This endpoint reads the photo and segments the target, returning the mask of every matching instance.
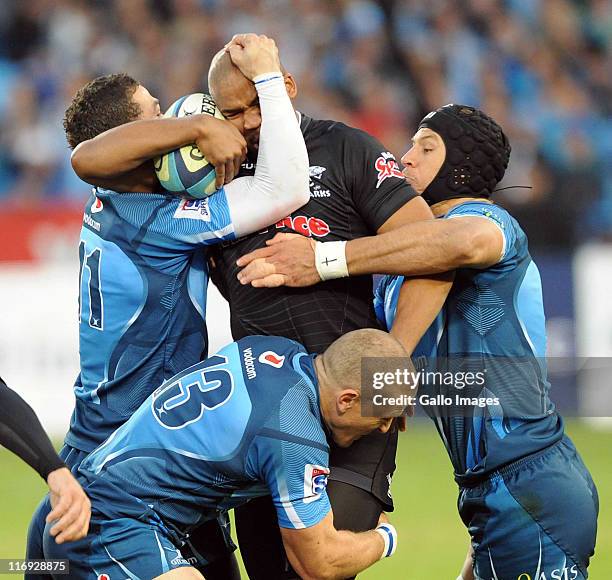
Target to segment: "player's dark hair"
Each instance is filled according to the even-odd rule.
[[[75,148],[79,143],[91,139],[107,130],[138,119],[142,112],[140,106],[132,100],[133,95],[140,84],[127,74],[120,73],[103,76],[97,78],[88,83],[78,91],[66,111],[63,123],[68,143],[71,149]]]

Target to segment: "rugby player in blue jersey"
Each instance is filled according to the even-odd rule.
[[[300,129],[284,85],[276,46],[270,38],[253,36],[237,38],[227,49],[234,63],[254,85],[261,103],[263,143],[255,176],[236,179],[205,200],[192,200],[164,192],[156,180],[151,158],[190,143],[197,143],[207,158],[216,160],[220,185],[232,176],[247,149],[242,135],[228,122],[200,114],[180,119],[159,119],[159,104],[146,89],[125,75],[98,78],[80,90],[66,114],[66,131],[70,145],[75,148],[72,160],[77,175],[97,186],[85,206],[79,251],[80,256],[79,303],[80,373],[75,384],[76,406],[61,456],[71,468],[129,418],[156,386],[181,370],[201,360],[207,349],[205,318],[207,279],[205,246],[249,234],[278,220],[308,201],[308,157]],[[27,556],[34,559],[40,555],[37,526],[44,525],[45,506],[39,509],[31,527]],[[214,547],[213,537],[207,532],[205,546]],[[224,534],[217,541],[226,543]]]
[[[302,345],[283,337],[251,336],[230,344],[206,360],[187,369],[165,382],[137,409],[130,419],[81,462],[78,476],[93,504],[89,536],[69,544],[57,545],[46,527],[43,540],[45,559],[69,559],[71,579],[130,578],[134,580],[203,578],[180,553],[189,532],[208,519],[214,520],[217,513],[267,494],[272,496],[282,537],[290,562],[302,578],[342,579],[358,573],[395,551],[398,535],[383,515],[375,529],[359,533],[336,530],[326,489],[329,466],[328,435],[343,448],[376,429],[386,433],[392,424],[394,411],[402,412],[401,407],[386,410],[383,417],[364,417],[361,411],[362,357],[406,357],[402,344],[385,331],[364,328],[341,336],[321,355],[308,354]],[[387,385],[387,394],[398,397],[406,385]]]
[[[466,561],[462,577],[493,580],[561,578],[571,580],[586,578],[589,560],[594,552],[598,509],[598,494],[590,475],[570,439],[564,433],[563,422],[550,398],[546,370],[546,334],[540,275],[529,254],[526,235],[508,212],[488,199],[503,176],[509,160],[510,146],[501,128],[481,111],[468,106],[448,105],[427,115],[421,122],[410,149],[402,159],[406,178],[430,205],[438,220],[404,226],[401,230],[348,242],[345,247],[321,248],[319,244],[295,235],[280,235],[268,248],[254,252],[239,262],[247,266],[240,275],[242,282],[262,286],[283,284],[305,286],[327,278],[329,267],[320,257],[345,259],[348,267],[344,274],[386,273],[375,294],[378,316],[411,353],[429,358],[429,370],[484,372],[484,382],[460,390],[453,385],[422,385],[421,392],[429,401],[442,394],[454,401],[457,393],[487,402],[460,407],[429,406],[425,408],[435,422],[453,464],[455,479],[460,487],[459,512],[470,533],[473,556]],[[427,274],[454,269],[455,280],[443,310],[417,346],[410,331],[411,314],[405,291],[411,282],[403,277]]]

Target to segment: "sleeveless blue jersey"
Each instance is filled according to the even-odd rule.
[[[456,402],[456,396],[498,399],[500,404],[470,407],[460,412],[457,407],[442,405],[424,408],[434,420],[451,459],[459,482],[476,479],[504,465],[549,446],[563,438],[563,424],[550,399],[545,358],[546,334],[540,274],[528,251],[527,238],[515,219],[500,207],[484,202],[476,201],[460,204],[444,215],[445,219],[459,219],[463,216],[476,216],[492,221],[502,231],[504,238],[503,255],[498,263],[485,269],[462,268],[456,271],[455,280],[444,307],[415,349],[413,358],[422,362],[426,372],[480,372],[479,384],[464,386],[425,383],[419,393],[428,397],[445,396]],[[394,322],[400,289],[405,278],[399,276],[385,276],[375,292],[375,308],[379,319],[389,330]]]
[[[163,381],[205,357],[207,338],[204,320],[208,275],[203,246],[235,238],[224,189],[204,200],[191,200],[165,194],[141,193],[117,193],[107,190],[98,189],[94,191],[85,208],[79,248],[80,259],[79,306],[80,373],[75,384],[76,405],[66,443],[88,453],[103,441],[137,409],[145,398]]]
[[[206,519],[215,517],[217,510],[232,508],[253,497],[271,493],[281,527],[296,528],[310,527],[323,519],[330,509],[326,491],[328,468],[328,447],[322,426],[313,357],[299,344],[286,338],[251,336],[229,345],[216,354],[173,377],[151,394],[130,419],[84,460],[79,471],[86,490],[91,499],[94,513],[106,518],[133,517],[163,525],[171,532],[183,534]]]

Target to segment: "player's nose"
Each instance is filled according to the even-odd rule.
[[[414,157],[411,153],[413,149],[411,148],[402,156],[401,161],[401,162],[405,167],[414,166]]]

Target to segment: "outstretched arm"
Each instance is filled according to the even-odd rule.
[[[428,220],[404,225],[391,231],[346,242],[345,247],[330,247],[302,236],[290,234],[279,234],[267,242],[268,247],[256,250],[240,258],[237,265],[244,267],[238,276],[242,284],[251,284],[256,287],[273,287],[283,285],[298,287],[312,285],[326,278],[324,256],[333,263],[333,259],[346,260],[346,274],[353,275],[380,273],[413,276],[426,276],[465,267],[484,268],[498,262],[503,252],[504,238],[499,228],[489,220],[474,215],[451,219]]]
[[[157,191],[161,189],[153,167],[152,159],[183,146],[196,143],[203,154],[214,167],[217,174],[217,187],[229,182],[237,173],[246,153],[246,142],[237,129],[229,122],[203,114],[180,118],[139,120],[114,128],[78,145],[73,152],[71,160],[74,171],[83,180],[93,185],[125,192],[142,192]]]
[[[503,251],[504,239],[500,229],[489,220],[474,216],[468,216],[449,219],[441,219],[410,224],[391,232],[372,238],[363,238],[351,241],[346,250],[347,262],[351,275],[370,273],[382,273],[406,275],[410,276],[434,274],[463,267],[484,268],[496,263],[500,260]]]
[[[63,461],[59,458],[42,426],[31,407],[16,393],[12,390],[0,378],[0,444],[11,450],[39,473],[42,478],[46,480],[48,475],[54,470],[65,467]]]
[[[275,506],[281,534],[290,562],[300,577],[308,579],[348,578],[360,572],[382,558],[393,554],[397,545],[397,533],[382,515],[377,529],[359,533],[336,530],[326,488],[329,473],[328,462],[329,454],[319,417],[302,405],[298,405],[290,411],[295,413],[295,423],[300,425],[300,432],[293,430],[291,435],[277,431],[275,435],[267,434],[255,438],[249,451],[246,463],[252,470],[252,474],[267,485]]]
[[[13,391],[0,378],[0,444],[11,450],[32,467],[47,481],[50,491],[50,498],[53,509],[47,517],[48,522],[57,520],[50,532],[56,539],[57,543],[79,539],[87,534],[90,516],[90,502],[82,488],[57,454],[33,410],[18,394]]]

